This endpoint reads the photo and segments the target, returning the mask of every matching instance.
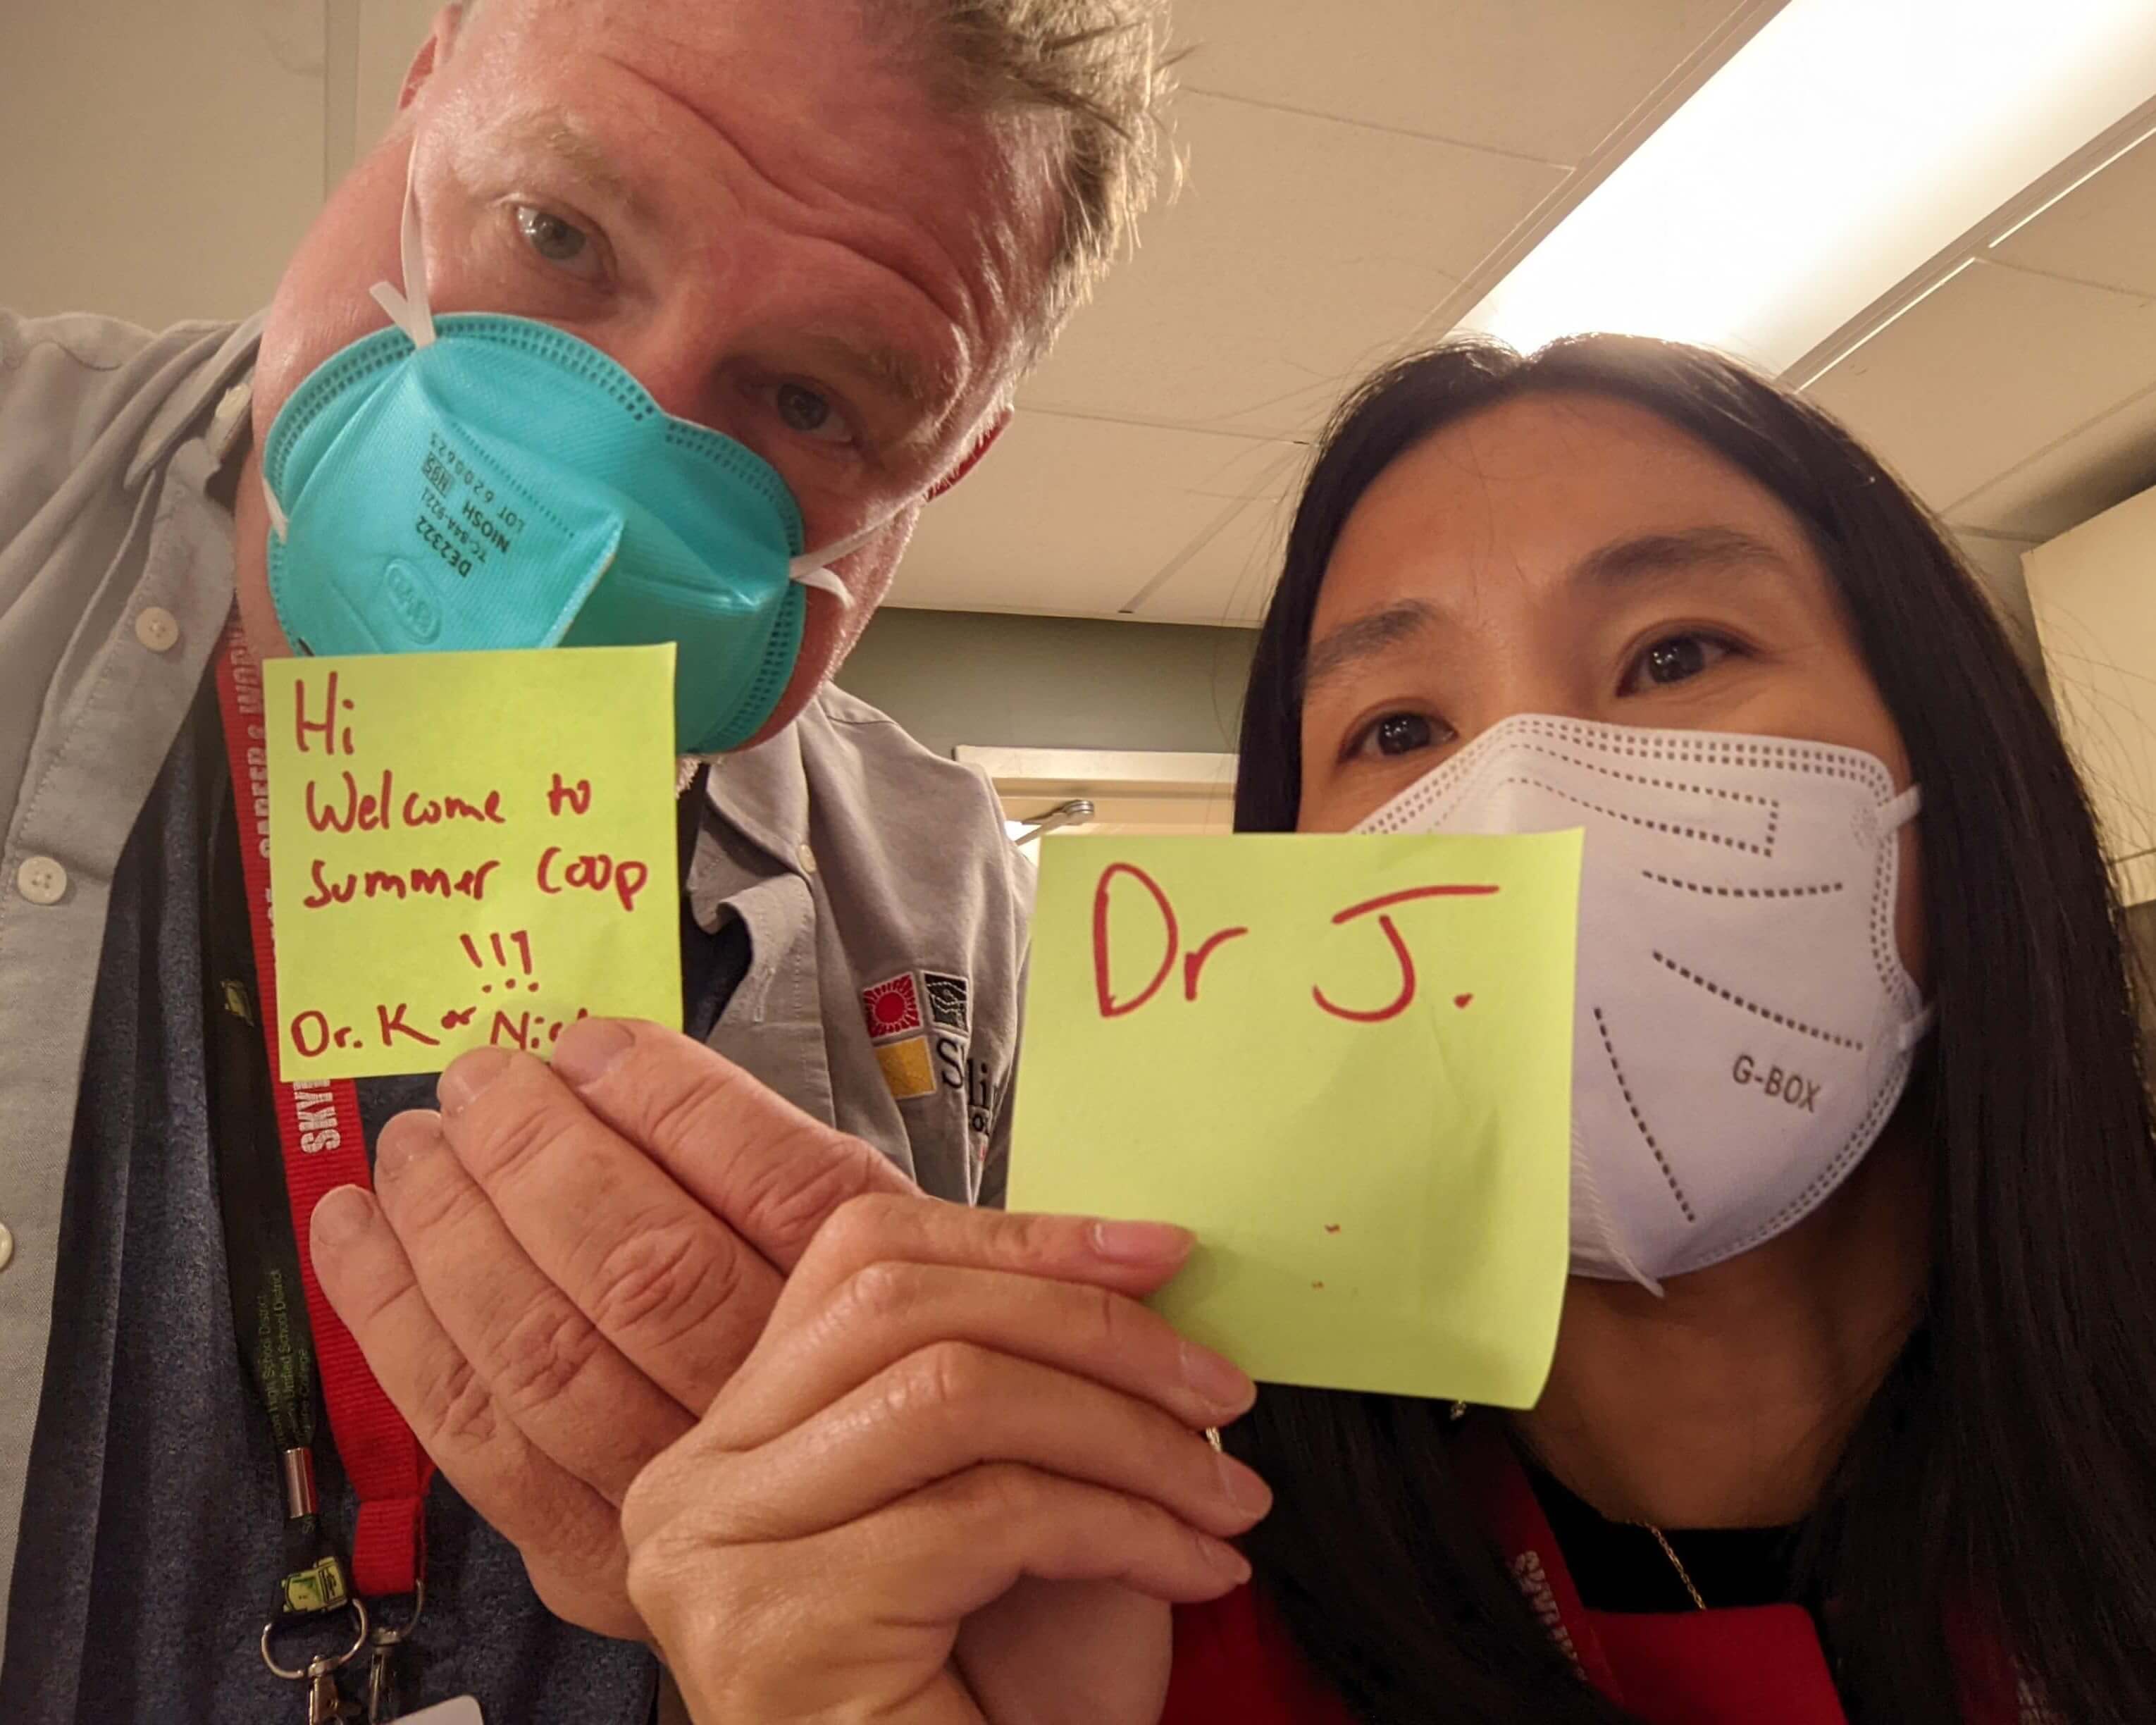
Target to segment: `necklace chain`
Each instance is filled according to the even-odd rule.
[[[1651,1523],[1640,1522],[1632,1523],[1650,1533],[1672,1568],[1696,1609],[1703,1611],[1708,1609],[1700,1591],[1661,1528]]]

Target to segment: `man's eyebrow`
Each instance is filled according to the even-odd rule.
[[[875,338],[828,331],[803,337],[804,357],[858,379],[900,406],[922,436],[932,435],[948,413],[963,381],[950,364],[926,359],[907,349]],[[519,156],[542,157],[598,195],[647,222],[652,215],[650,203],[593,131],[570,112],[528,110],[511,116],[492,131],[485,146],[515,159]]]
[[[949,364],[927,359],[906,347],[870,337],[819,331],[803,336],[800,346],[805,357],[829,369],[850,374],[903,408],[913,427],[912,437],[932,436],[948,415],[962,381]]]
[[[1757,565],[1789,568],[1789,558],[1769,543],[1741,530],[1719,526],[1635,536],[1609,542],[1582,558],[1572,571],[1572,580],[1583,584],[1619,585],[1640,578],[1708,568]]]
[[[1404,599],[1365,614],[1340,625],[1312,646],[1306,660],[1300,681],[1304,696],[1355,665],[1429,632],[1440,620],[1435,607],[1419,599]]]
[[[649,218],[652,210],[648,199],[598,137],[575,114],[557,110],[527,110],[511,116],[486,139],[484,146],[516,156],[519,154],[543,157],[600,197],[623,208],[641,220]]]

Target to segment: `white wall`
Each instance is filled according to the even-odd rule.
[[[0,304],[26,313],[101,311],[152,327],[190,317],[237,317],[262,305],[325,193],[387,123],[411,54],[425,35],[434,0],[9,0],[0,33],[0,159],[8,168],[0,207]]]

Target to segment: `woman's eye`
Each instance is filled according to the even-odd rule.
[[[1690,680],[1733,652],[1732,645],[1717,637],[1695,633],[1671,635],[1651,644],[1632,662],[1619,692],[1631,695],[1649,687],[1667,686]]]
[[[774,394],[774,407],[782,423],[792,432],[821,441],[843,444],[851,440],[852,434],[843,413],[825,397],[812,388],[795,382],[779,383]]]
[[[531,251],[549,263],[582,272],[597,264],[597,254],[588,233],[562,218],[535,206],[518,205],[514,212],[519,230]]]
[[[1429,717],[1418,714],[1400,711],[1382,716],[1363,733],[1363,747],[1382,757],[1398,757],[1433,747],[1437,740],[1435,726]]]

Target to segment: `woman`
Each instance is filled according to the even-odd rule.
[[[1594,1182],[1609,1145],[1577,1149],[1574,1266],[1548,1390],[1526,1414],[1310,1390],[1251,1389],[1135,1302],[1172,1274],[1188,1241],[1169,1232],[881,1204],[844,1213],[790,1283],[762,1345],[694,1436],[646,1475],[628,1507],[636,1593],[702,1720],[1290,1722],[2147,1721],[2156,1715],[2156,1168],[2116,909],[2085,803],[2057,738],[1979,592],[1921,508],[1846,434],[1792,395],[1710,354],[1599,336],[1520,357],[1461,344],[1399,364],[1361,389],[1330,430],[1301,502],[1252,675],[1237,801],[1242,829],[1337,831],[1443,803],[1491,752],[1554,727],[1581,750],[1743,759],[1721,737],[1787,738],[1876,787],[1887,891],[1869,937],[1889,1004],[1923,999],[1864,1120],[1822,1147],[1799,1122],[1768,1163],[1737,1132],[1686,1220],[1735,1219],[1713,1252],[1639,1230]],[[1588,827],[1592,891],[1599,819],[1652,824],[1660,771],[1622,774]],[[1805,1156],[1820,1164],[1794,1203],[1760,1201]],[[1225,1424],[1231,1455],[1215,1459],[1192,1429]],[[1600,962],[1592,927],[1582,939],[1583,988]]]

